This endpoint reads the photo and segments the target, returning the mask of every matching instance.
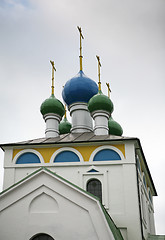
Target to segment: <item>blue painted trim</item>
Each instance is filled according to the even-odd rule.
[[[40,159],[39,158],[36,154],[28,152],[23,154],[17,159],[16,164],[27,164],[36,163],[40,163]]]
[[[60,152],[55,158],[54,162],[80,162],[80,161],[79,157],[73,152],[71,151],[62,151],[64,152]]]
[[[109,149],[104,149],[100,151],[95,155],[95,156],[93,160],[94,161],[106,161],[117,160],[121,160],[121,158],[119,154],[113,150]]]
[[[92,169],[87,172],[99,172],[97,170],[93,169]]]

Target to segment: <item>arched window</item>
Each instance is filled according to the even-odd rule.
[[[102,186],[101,182],[97,179],[92,179],[88,181],[87,186],[87,191],[92,194],[99,198],[102,203]]]
[[[30,239],[31,240],[54,240],[52,237],[46,234],[39,234],[35,236]]]
[[[36,163],[40,163],[40,161],[39,157],[35,154],[31,152],[28,152],[21,154],[18,158],[16,162],[16,164],[23,164]]]
[[[57,155],[54,160],[54,162],[80,162],[80,160],[78,156],[78,155],[71,151],[63,151],[58,154]]]
[[[121,158],[119,154],[115,151],[110,149],[102,149],[104,150],[100,150],[99,153],[98,151],[94,157],[93,161],[104,161],[117,160],[121,160]]]

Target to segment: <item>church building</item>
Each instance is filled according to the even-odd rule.
[[[122,127],[112,117],[114,106],[110,97],[110,89],[107,82],[108,96],[104,95],[101,89],[100,72],[101,65],[99,56],[97,56],[98,66],[98,84],[84,74],[82,66],[82,43],[83,35],[80,27],[78,27],[80,35],[80,70],[76,76],[67,81],[62,91],[62,95],[65,105],[55,97],[54,88],[54,76],[55,66],[52,60],[52,79],[51,96],[42,103],[40,110],[45,122],[45,137],[17,143],[1,144],[1,148],[4,152],[4,181],[3,190],[0,194],[0,239],[5,240],[15,239],[22,240],[136,240],[160,239],[155,234],[154,214],[153,197],[157,194],[139,138],[123,136]],[[71,123],[67,120],[66,105],[71,117]]]

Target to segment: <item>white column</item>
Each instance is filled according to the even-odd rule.
[[[93,131],[93,127],[91,115],[90,114],[86,103],[74,103],[69,106],[69,108],[70,114],[72,118],[72,125],[71,132],[74,133],[88,132],[92,132]]]
[[[98,110],[100,111],[95,111],[92,113],[92,117],[93,117],[95,123],[94,130],[95,135],[108,135],[109,133],[108,122],[110,115],[110,113],[106,111],[102,111]]]
[[[46,114],[43,116],[46,123],[46,127],[45,134],[46,138],[56,137],[59,136],[59,124],[62,118],[59,115],[51,113],[52,114]]]

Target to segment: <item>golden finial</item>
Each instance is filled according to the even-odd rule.
[[[65,111],[64,118],[68,118],[66,116],[66,104],[64,105]]]
[[[101,87],[100,74],[100,69],[101,65],[100,61],[100,57],[96,55],[96,57],[98,61],[98,74],[99,82],[98,83],[99,91],[101,91]]]
[[[65,110],[64,119],[67,118],[66,115],[66,103],[64,106]],[[63,87],[64,89],[64,86]]]
[[[82,71],[82,57],[83,59],[82,52],[82,39],[84,39],[84,36],[83,38],[81,27],[77,26],[78,29],[80,34],[80,54],[79,59],[80,57],[80,71]]]
[[[108,96],[110,99],[110,93],[111,91],[109,83],[106,83],[108,90]]]
[[[51,85],[52,91],[52,95],[54,95],[54,71],[56,71],[56,69],[54,65],[54,61],[49,60],[51,61],[50,62],[52,66],[52,87]]]

